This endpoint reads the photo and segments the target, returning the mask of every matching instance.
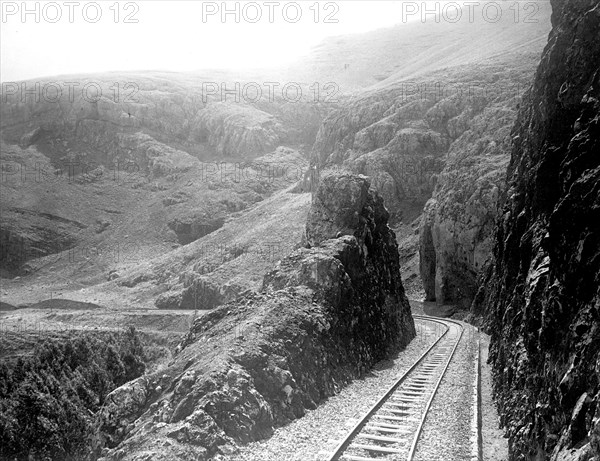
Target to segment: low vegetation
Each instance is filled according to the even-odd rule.
[[[3,360],[0,364],[0,438],[3,442],[0,447],[0,459],[79,460],[87,458],[96,434],[94,413],[102,406],[107,395],[118,386],[143,374],[145,370],[146,353],[138,332],[131,327],[123,331],[101,336],[82,333],[76,336],[60,340],[49,338],[36,345],[32,354]]]

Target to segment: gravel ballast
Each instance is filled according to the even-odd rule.
[[[359,420],[424,352],[442,331],[426,320],[415,319],[418,337],[392,360],[378,363],[369,375],[354,382],[302,418],[276,430],[272,438],[240,447],[240,451],[227,458],[236,461],[317,461],[327,459],[327,455],[332,452]],[[478,342],[481,338],[482,427],[484,454],[484,461],[506,461],[506,442],[497,426],[497,414],[491,398],[491,382],[490,371],[486,364],[488,337],[469,324],[460,323],[464,326],[463,336],[433,401],[416,450],[414,459],[418,461],[447,460],[475,460],[477,452],[477,427],[475,419],[477,356]],[[413,314],[420,314],[418,307],[413,305]]]
[[[468,460],[472,459],[476,442],[476,434],[473,430],[473,423],[475,416],[474,400],[473,396],[475,387],[475,363],[477,359],[478,333],[476,329],[470,325],[463,324],[464,330],[463,335],[446,373],[434,398],[421,435],[415,454],[415,461],[448,460]]]

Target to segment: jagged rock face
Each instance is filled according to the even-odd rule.
[[[504,153],[504,165],[496,159],[487,160],[488,166],[484,174],[499,171],[506,166],[508,156],[502,147],[516,116],[516,106],[524,88],[530,83],[541,49],[536,45],[514,58],[499,59],[493,63],[482,63],[477,66],[459,66],[429,75],[418,82],[398,82],[369,92],[344,104],[325,118],[317,136],[311,155],[313,165],[322,169],[336,165],[372,178],[373,185],[382,195],[390,212],[392,222],[410,222],[417,217],[441,180],[449,181],[442,172],[450,168],[461,170],[458,175],[467,176],[470,162],[474,164],[482,158],[499,156],[500,152]]]
[[[600,39],[600,4],[596,1],[553,1],[553,29],[536,75],[533,87],[524,100],[514,131],[512,158],[509,166],[507,198],[496,231],[493,263],[485,276],[473,306],[474,313],[483,313],[492,336],[490,357],[493,364],[495,388],[502,420],[508,432],[512,460],[591,460],[600,457],[599,429],[600,389],[600,167]]]
[[[382,84],[344,104],[324,120],[311,153],[314,170],[307,173],[299,190],[314,190],[319,169],[337,167],[368,175],[386,202],[393,225],[406,225],[418,218],[429,200],[420,229],[421,276],[428,300],[457,304],[468,308],[477,290],[477,278],[484,264],[491,256],[493,228],[509,158],[510,131],[515,121],[518,103],[525,88],[529,87],[543,44],[534,36],[550,26],[546,12],[527,43],[523,43],[517,54],[507,54],[477,65],[457,65],[440,72],[426,73],[420,80]]]
[[[424,120],[428,113],[435,113],[439,108],[439,102],[419,95],[407,95],[404,89],[387,89],[349,103],[332,113],[325,119],[319,132],[312,151],[313,164],[320,166],[341,165],[352,171],[371,176],[374,185],[381,193],[389,207],[394,210],[393,217],[401,217],[404,209],[411,203],[424,203],[431,195],[434,183],[433,175],[441,171],[443,164],[442,158],[450,143],[449,137],[434,128]]]
[[[437,257],[436,246],[433,239],[434,213],[430,210],[437,205],[437,201],[432,199],[426,204],[421,220],[419,240],[419,269],[424,291],[425,291],[426,301],[432,301],[436,300],[436,281]]]
[[[365,314],[364,324],[369,326],[372,316],[387,319],[388,325],[383,324],[376,327],[375,334],[380,334],[388,346],[394,342],[395,330],[405,331],[411,328],[405,324],[410,309],[405,302],[406,298],[401,279],[398,247],[395,234],[388,226],[388,213],[379,194],[370,188],[370,183],[366,177],[359,175],[340,174],[327,176],[321,180],[307,219],[306,240],[311,247],[337,248],[336,253],[349,277],[354,291],[350,299],[340,300],[343,296],[339,292],[333,295],[339,303],[355,306],[356,310],[349,315],[350,319],[359,319]],[[278,280],[279,274],[266,274],[265,286],[279,287],[307,283],[305,275],[326,286],[332,285],[320,276],[319,257],[307,266],[296,264],[297,271],[284,270],[284,282]],[[364,312],[365,306],[370,306],[368,312]],[[376,313],[386,305],[384,312]],[[294,284],[288,277],[293,274]],[[292,269],[289,259],[286,264]]]
[[[206,460],[218,453],[227,456],[238,442],[248,442],[269,436],[274,428],[301,416],[353,379],[362,375],[375,363],[407,344],[415,335],[414,325],[401,282],[394,233],[387,227],[385,207],[364,177],[342,176],[323,180],[310,216],[320,215],[320,208],[340,201],[331,195],[331,187],[339,184],[342,195],[346,187],[356,188],[364,202],[354,228],[346,227],[343,210],[334,222],[345,224],[337,229],[317,225],[313,218],[307,222],[307,231],[312,237],[312,248],[299,248],[264,277],[262,294],[251,293],[239,300],[222,306],[196,321],[180,347],[180,351],[168,368],[125,385],[109,395],[98,422],[106,437],[104,459]],[[330,239],[328,233],[343,230],[352,234]]]
[[[34,145],[58,167],[64,166],[67,162],[83,162],[89,165],[102,165],[109,166],[116,162],[135,162],[137,168],[153,171],[153,162],[159,158],[164,162],[169,163],[168,157],[175,152],[181,156],[192,157],[167,145],[177,138],[186,140],[190,128],[186,118],[186,110],[193,110],[193,101],[176,94],[157,94],[155,81],[148,79],[136,84],[139,91],[130,99],[125,95],[115,95],[109,80],[98,79],[93,83],[97,89],[86,92],[73,90],[68,96],[65,92],[58,98],[41,97],[38,101],[32,96],[25,97],[18,93],[6,95],[1,108],[3,139],[8,143],[24,146]],[[81,89],[85,83],[82,79],[73,79]],[[43,89],[48,82],[40,82]]]
[[[420,227],[420,271],[427,300],[460,305],[468,309],[477,291],[477,278],[492,254],[493,238],[498,206],[501,202],[509,156],[511,138],[510,132],[515,120],[518,97],[514,97],[497,101],[469,122],[469,128],[451,146],[446,166],[439,176],[433,196],[426,205]]]
[[[248,291],[247,287],[241,286],[234,283],[226,283],[222,285],[217,284],[208,276],[203,276],[193,271],[185,271],[179,275],[179,282],[182,288],[179,290],[172,290],[162,294],[156,299],[155,304],[157,308],[162,309],[208,310],[220,305],[238,298],[241,293]]]
[[[347,175],[330,175],[321,180],[318,191],[315,195],[307,220],[306,233],[306,238],[309,245],[317,245],[326,240],[342,235],[354,235],[362,241],[372,239],[369,224],[377,234],[385,232],[389,215],[380,196],[369,191],[370,183],[365,176]]]

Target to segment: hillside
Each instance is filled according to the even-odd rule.
[[[226,456],[235,450],[235,445],[270,436],[275,428],[302,416],[354,378],[363,376],[373,364],[405,346],[415,335],[415,328],[400,277],[397,242],[387,223],[388,214],[381,199],[363,176],[335,175],[322,180],[304,225],[310,243],[283,259],[264,278],[260,293],[250,293],[198,319],[180,344],[175,358],[165,369],[139,378],[113,391],[107,398],[108,403],[98,415],[104,437],[99,447],[104,459],[137,459],[141,456],[169,460],[207,460],[216,455]]]
[[[23,97],[9,85],[3,86],[0,158],[2,162],[0,238],[2,251],[3,298],[15,305],[43,300],[62,290],[64,296],[116,277],[126,266],[133,266],[193,242],[218,229],[245,210],[299,181],[308,167],[304,152],[309,147],[326,105],[310,101],[288,102],[279,97],[253,104],[222,101],[219,92],[210,88],[211,82],[232,76],[216,72],[210,79],[205,75],[189,75],[149,72],[144,74],[107,74],[95,76],[68,76],[23,84],[44,86],[72,82],[75,88],[89,84],[90,92],[65,93],[56,101],[49,94],[36,101],[32,95]],[[278,148],[285,143],[293,148]],[[100,87],[101,96],[93,92]]]
[[[503,11],[492,8],[484,11],[483,4],[473,8],[464,7],[457,21],[454,8],[440,9],[441,16],[428,15],[422,20],[423,8],[413,14],[407,14],[404,22],[401,14],[397,19],[398,24],[392,27],[356,34],[339,36],[324,41],[312,49],[306,57],[288,69],[286,74],[296,81],[313,82],[335,82],[343,93],[382,89],[401,82],[420,83],[430,75],[442,70],[454,67],[505,62],[518,62],[523,53],[540,50],[546,42],[549,29],[550,3],[545,1],[524,4],[496,3]]]
[[[514,21],[515,12],[504,8],[501,22],[474,21],[409,23],[360,35],[329,39],[296,66],[274,72],[279,79],[287,75],[304,84],[303,100],[291,103],[276,92],[274,97],[236,103],[234,95],[221,94],[214,82],[226,82],[226,88],[273,79],[268,74],[240,75],[216,71],[192,74],[153,72],[58,77],[54,82],[73,81],[78,89],[91,84],[91,94],[74,91],[72,99],[65,92],[57,103],[47,96],[38,102],[7,89],[2,105],[2,158],[4,173],[1,208],[2,276],[20,278],[4,284],[5,301],[15,305],[38,301],[54,296],[54,291],[81,301],[168,307],[191,307],[182,292],[199,284],[211,293],[211,307],[254,285],[246,280],[253,264],[238,255],[214,257],[209,271],[204,267],[198,277],[149,276],[157,267],[172,273],[199,267],[190,262],[200,250],[177,250],[196,241],[233,247],[225,250],[244,253],[260,239],[281,242],[280,230],[238,239],[235,233],[247,226],[246,211],[307,176],[308,159],[320,169],[334,166],[369,175],[386,200],[393,226],[402,237],[403,261],[413,296],[422,296],[416,257],[418,243],[411,223],[418,219],[442,171],[455,152],[470,152],[483,135],[500,146],[504,139],[498,130],[509,125],[520,94],[528,83],[549,24],[549,10],[543,3],[532,22]],[[336,83],[340,92],[331,100],[315,100],[308,89],[311,81]],[[286,248],[298,243],[298,231],[286,231]],[[213,232],[235,220],[225,237],[210,237]],[[497,171],[504,165],[500,154],[491,167]],[[211,272],[223,263],[222,273],[233,270],[227,277]],[[285,215],[275,200],[270,213]],[[351,69],[344,68],[340,59],[352,60]],[[137,282],[127,278],[130,270],[139,275]],[[352,75],[352,86],[344,87],[347,75]],[[358,87],[363,92],[348,97]],[[387,73],[386,79],[372,77]],[[52,79],[40,81],[42,87]]]

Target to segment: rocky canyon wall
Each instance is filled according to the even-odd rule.
[[[600,2],[586,0],[553,1],[552,30],[531,90],[524,98],[512,136],[512,155],[508,170],[506,199],[495,231],[493,260],[473,304],[474,313],[484,315],[491,335],[490,357],[494,372],[495,391],[503,424],[509,436],[511,460],[587,461],[600,459],[600,69]]]
[[[218,91],[206,92],[205,83],[213,81],[215,77],[154,71],[146,73],[111,73],[94,76],[71,76],[35,81],[3,83],[0,98],[0,160],[2,164],[0,234],[0,273],[9,277],[28,275],[61,259],[60,252],[85,253],[91,248],[114,248],[130,238],[138,248],[147,247],[151,256],[166,252],[177,245],[186,245],[220,228],[229,217],[270,196],[274,191],[290,186],[305,166],[305,151],[309,151],[328,103],[307,100],[294,101],[267,95],[253,104],[236,94],[222,94]],[[102,258],[92,272],[98,273],[124,269]]]
[[[530,84],[550,27],[548,15],[541,15],[536,29],[529,32],[531,38],[514,52],[486,62],[451,66],[443,70],[429,73],[414,81],[389,82],[344,103],[325,118],[313,146],[311,161],[315,169],[340,169],[368,175],[385,200],[390,211],[392,223],[412,238],[410,224],[423,215],[418,231],[421,267],[412,269],[420,273],[427,299],[443,303],[462,304],[467,310],[477,290],[477,278],[486,261],[491,257],[493,229],[509,160],[510,132],[515,120],[519,102],[525,90]]]
[[[468,310],[477,290],[477,277],[492,254],[493,236],[498,207],[502,197],[511,141],[510,133],[515,119],[520,94],[514,94],[511,98],[491,102],[483,111],[468,122],[468,128],[450,147],[444,170],[439,174],[433,196],[425,206],[419,234],[420,271],[427,301],[456,304]]]

